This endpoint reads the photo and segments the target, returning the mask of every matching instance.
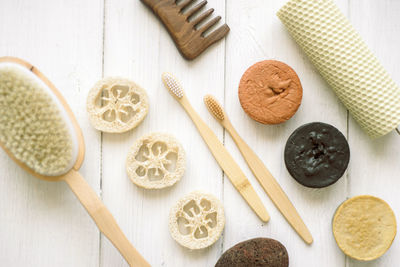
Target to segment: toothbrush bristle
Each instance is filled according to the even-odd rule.
[[[176,96],[176,97],[181,98],[183,97],[183,90],[177,79],[171,74],[169,73],[163,73],[162,75],[162,79],[165,86],[170,92]]]
[[[210,111],[211,111],[214,116],[215,117],[220,120],[224,120],[224,112],[221,106],[218,102],[214,97],[210,95],[206,95],[204,98],[204,101],[209,110]]]

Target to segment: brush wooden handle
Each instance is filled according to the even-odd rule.
[[[85,180],[77,171],[72,170],[64,176],[64,180],[69,186],[95,222],[100,230],[112,243],[120,252],[130,266],[141,267],[149,267],[150,265],[133,246],[126,237],[109,211]]]
[[[274,203],[289,223],[302,238],[306,243],[310,244],[314,241],[310,232],[295,208],[281,187],[260,159],[241,137],[239,135],[227,118],[225,118],[223,124],[230,134],[238,147],[251,170],[270,198]]]
[[[185,96],[184,96],[178,100],[184,108],[192,120],[199,131],[204,141],[205,141],[217,162],[226,174],[232,183],[249,205],[262,221],[266,222],[269,221],[270,217],[263,204],[252,186],[232,157],[217,137],[212,131],[194,110]]]

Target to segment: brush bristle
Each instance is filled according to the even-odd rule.
[[[12,153],[15,158],[26,165],[36,173],[47,176],[56,176],[65,173],[73,161],[74,153],[73,143],[70,131],[55,101],[45,88],[46,85],[28,70],[16,64],[6,64],[2,63],[0,66],[0,141],[8,151]]]
[[[169,73],[163,73],[162,76],[162,80],[165,86],[172,94],[178,98],[182,98],[183,96],[183,90],[177,79],[171,74]]]
[[[215,117],[220,120],[224,120],[224,112],[221,106],[218,102],[214,97],[210,95],[206,95],[204,98],[204,101],[209,110],[214,116]]]

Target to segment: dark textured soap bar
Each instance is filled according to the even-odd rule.
[[[265,238],[255,238],[237,244],[231,248],[224,252],[214,267],[285,267],[289,267],[289,260],[287,251],[285,247],[279,242],[273,239]]]
[[[284,154],[285,164],[291,176],[304,186],[315,188],[319,188],[328,186],[334,183],[342,177],[348,165],[350,156],[350,152],[347,140],[340,131],[331,125],[319,122],[305,124],[294,131],[287,141]]]

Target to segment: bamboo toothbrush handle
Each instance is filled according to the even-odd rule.
[[[239,135],[230,123],[230,122],[224,124],[225,128],[229,131],[234,141],[237,145],[248,165],[257,179],[271,199],[289,223],[302,238],[306,243],[310,244],[314,241],[310,232],[295,208],[281,187],[260,159],[241,137]]]
[[[217,162],[226,174],[232,183],[249,205],[262,221],[266,222],[270,219],[269,215],[256,192],[250,183],[232,157],[209,127],[206,124],[194,110],[185,96],[183,96],[179,101],[186,111],[199,131],[204,141],[205,141]]]
[[[68,174],[64,176],[64,180],[69,186],[95,222],[100,230],[113,244],[120,252],[130,266],[141,267],[149,267],[150,265],[133,246],[126,237],[109,211],[85,180],[77,171],[71,170]]]

